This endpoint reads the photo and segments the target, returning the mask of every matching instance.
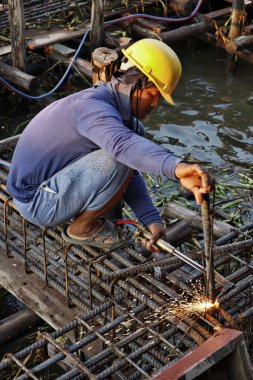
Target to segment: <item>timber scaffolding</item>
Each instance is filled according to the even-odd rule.
[[[205,273],[203,251],[183,253],[166,242],[160,243],[166,253],[151,255],[141,249],[138,243],[138,236],[123,247],[112,251],[66,244],[61,236],[62,226],[47,228],[36,227],[20,216],[6,191],[5,184],[8,170],[4,164],[0,169],[0,284],[12,293],[56,330],[52,333],[39,333],[36,342],[15,354],[6,354],[0,365],[0,379],[47,379],[46,371],[55,371],[55,366],[60,365],[63,369],[60,375],[55,375],[54,379],[137,379],[152,378],[173,380],[186,378],[193,379],[209,370],[210,379],[216,377],[217,373],[224,379],[253,379],[249,358],[253,361],[252,332],[253,305],[252,298],[253,276],[252,250],[253,242],[252,236],[253,222],[249,222],[238,229],[222,221],[214,220],[213,225],[214,244],[213,251],[213,268],[207,268],[214,273],[214,291],[218,298],[219,306],[201,311],[191,308],[184,311],[184,307],[204,298]],[[163,217],[173,217],[185,214],[185,218],[191,221],[195,228],[201,229],[201,216],[189,211],[188,215],[171,202],[164,206]],[[2,156],[8,158],[14,137],[1,147]],[[39,349],[44,354],[38,355]],[[222,366],[217,366],[223,359]]]
[[[47,0],[27,0],[23,1],[15,0],[3,0],[0,12],[0,28],[6,28],[10,30],[9,41],[4,34],[0,36],[0,73],[2,78],[8,82],[17,88],[25,89],[30,94],[41,94],[40,81],[33,69],[32,76],[30,68],[27,64],[27,56],[34,52],[41,56],[44,65],[52,66],[52,62],[59,61],[66,66],[70,64],[80,75],[84,75],[89,82],[91,78],[91,53],[95,48],[103,46],[115,50],[119,53],[122,48],[127,46],[134,40],[144,38],[152,38],[159,39],[170,45],[185,40],[191,39],[201,40],[223,49],[228,53],[228,70],[231,72],[236,70],[239,58],[253,64],[252,7],[252,1],[248,0],[201,1],[181,0],[171,0],[168,4],[159,0],[141,1],[126,1],[122,7],[123,1],[106,1],[110,5],[114,4],[114,9],[103,8],[103,0],[81,1],[59,0],[55,2]],[[69,43],[82,38],[88,32],[81,54],[75,57],[73,66],[71,60],[76,52]],[[122,17],[129,17],[121,22],[117,21],[118,26],[124,33],[124,37],[115,36],[115,21]],[[145,17],[158,12],[159,17],[168,17],[169,22],[156,21]],[[146,14],[141,17],[135,17],[137,13]],[[173,22],[178,16],[181,22]]]

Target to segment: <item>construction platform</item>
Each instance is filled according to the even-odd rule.
[[[253,268],[251,255],[253,243],[252,235],[253,223],[248,223],[240,229],[233,228],[224,236],[214,242],[215,291],[220,304],[212,308],[196,309],[194,305],[204,299],[204,274],[199,268],[202,264],[201,251],[187,252],[183,256],[189,258],[189,264],[175,255],[179,249],[158,256],[148,255],[133,238],[125,247],[110,251],[67,244],[61,237],[62,226],[51,228],[39,228],[29,223],[19,215],[5,188],[7,169],[3,165],[0,170],[0,264],[0,284],[13,294],[56,330],[52,333],[40,333],[35,343],[15,354],[7,354],[0,364],[0,379],[16,375],[18,380],[47,378],[45,372],[58,365],[64,368],[62,374],[52,378],[62,379],[135,379],[150,378],[165,379],[194,378],[211,371],[218,362],[223,361],[223,370],[230,368],[237,359],[240,376],[235,378],[251,379],[252,341],[252,322],[253,306],[252,302]],[[175,364],[181,368],[177,375],[168,375],[176,371]],[[202,355],[205,346],[210,355]],[[226,378],[231,378],[227,369]],[[187,375],[181,373],[188,368]],[[37,355],[40,350],[44,355]]]

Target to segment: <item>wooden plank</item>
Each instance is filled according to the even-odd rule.
[[[202,217],[196,212],[182,205],[177,204],[173,202],[170,201],[165,204],[163,212],[163,216],[166,217],[178,218],[186,220],[190,222],[192,226],[193,227],[199,230],[202,230]],[[231,232],[233,228],[227,223],[218,220],[214,220],[213,223],[213,233],[215,237],[221,237]]]
[[[54,44],[53,49],[54,52],[63,56],[64,57],[70,57],[74,55],[76,51],[76,50],[73,49],[61,44]]]
[[[40,81],[38,78],[26,73],[15,67],[10,66],[2,62],[0,62],[0,75],[4,77],[7,81],[16,85],[30,92],[34,93],[38,91],[40,86]]]
[[[214,46],[216,46],[225,50],[225,45],[224,41],[220,39],[218,41],[217,39],[213,34],[209,33],[207,33],[197,36],[197,38],[209,43],[210,44]],[[236,51],[235,55],[243,59],[249,63],[253,64],[253,52],[247,49],[242,49],[244,50],[240,50]]]
[[[250,0],[244,0],[244,5],[251,5],[252,3],[252,1]],[[232,3],[233,0],[225,0],[226,2],[231,3]]]
[[[83,74],[89,79],[93,78],[92,77],[92,69],[91,62],[85,60],[77,57],[75,60],[74,64],[79,71]],[[72,57],[65,57],[60,54],[57,54],[54,50],[54,46],[56,45],[54,45],[44,50],[50,60],[58,61],[62,61],[64,65],[68,66],[71,61]]]
[[[35,37],[30,39],[28,43],[28,48],[32,50],[38,49],[49,45],[65,41],[80,37],[82,37],[89,28],[90,30],[90,24],[87,23],[85,27],[86,28],[80,28],[80,29],[76,31],[72,31],[60,30],[44,33],[39,36],[35,36]]]
[[[230,7],[226,7],[228,8],[225,8],[208,13],[202,15],[206,18],[210,20],[211,19],[221,18],[227,16],[231,14],[232,10],[232,8]]]
[[[6,55],[11,53],[11,45],[8,45],[0,47],[0,56]]]
[[[68,306],[66,297],[48,285],[34,273],[27,274],[25,273],[23,264],[13,258],[8,258],[5,254],[3,249],[0,250],[0,285],[6,289],[55,329],[59,328],[73,319],[77,315],[85,312],[76,306],[70,307]]]
[[[212,24],[208,20],[204,20],[199,22],[198,23],[180,27],[174,30],[171,30],[166,32],[162,32],[159,36],[161,40],[168,44],[173,43],[184,40],[185,39],[196,37],[212,29]]]
[[[23,336],[43,324],[42,320],[39,316],[32,312],[28,309],[23,309],[0,321],[0,346],[3,346],[8,343],[17,339],[18,338]]]

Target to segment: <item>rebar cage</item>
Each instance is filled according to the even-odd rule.
[[[14,371],[20,370],[19,380],[28,378],[39,379],[41,373],[64,360],[67,364],[65,371],[58,379],[107,379],[111,376],[121,379],[151,378],[165,367],[169,366],[209,338],[218,330],[226,326],[244,331],[250,355],[251,353],[252,315],[253,311],[252,298],[252,286],[253,280],[251,260],[252,234],[253,223],[241,227],[242,241],[233,243],[233,239],[238,235],[240,231],[233,232],[216,242],[214,266],[218,272],[220,267],[226,266],[226,277],[223,272],[216,282],[216,290],[219,294],[220,306],[212,310],[197,311],[193,309],[182,312],[183,306],[200,297],[203,278],[202,272],[186,264],[172,254],[161,255],[159,260],[154,261],[154,256],[148,256],[133,239],[126,247],[110,251],[100,250],[89,247],[83,248],[66,244],[61,237],[62,226],[51,228],[40,228],[30,224],[19,215],[5,189],[6,170],[3,166],[0,173],[1,182],[0,189],[0,238],[1,254],[13,257],[22,262],[27,273],[34,272],[51,287],[66,296],[70,306],[76,305],[85,312],[52,334],[46,333],[39,334],[37,342],[15,354],[8,354],[0,364],[0,377]],[[38,349],[43,349],[45,356],[31,364],[26,358],[35,354]],[[200,252],[188,253],[197,262],[201,262]],[[48,346],[55,348],[48,358]],[[61,340],[66,336],[67,340]]]

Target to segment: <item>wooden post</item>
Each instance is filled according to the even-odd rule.
[[[102,45],[103,37],[103,31],[104,15],[104,11],[103,0],[92,0],[91,19],[91,46],[92,50]]]
[[[243,13],[244,5],[244,0],[233,0],[232,4],[232,8],[231,23],[229,34],[229,39],[232,40],[236,38],[240,35],[241,31],[242,11]]]
[[[118,56],[117,53],[113,50],[106,47],[101,47],[96,49],[95,49],[93,53],[92,54],[92,81],[93,85],[97,82],[109,82],[115,70],[115,66],[117,61]]]
[[[25,48],[24,25],[24,19],[23,0],[8,0],[9,12],[10,31],[11,35],[11,43],[12,47],[11,52],[12,65],[24,71],[25,71],[26,62]]]
[[[229,32],[229,40],[233,41],[233,40],[239,36],[240,36],[241,30],[242,21],[242,17],[244,6],[244,0],[233,0],[232,3],[232,7],[231,24]],[[236,56],[232,55],[228,55],[228,66],[227,68],[228,72],[233,73],[236,71],[237,65],[237,61],[233,58]]]

